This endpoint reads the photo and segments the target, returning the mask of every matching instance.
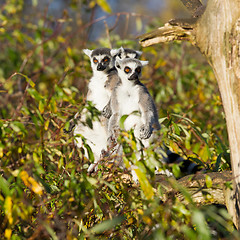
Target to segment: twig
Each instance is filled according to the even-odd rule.
[[[109,29],[106,21],[104,19],[104,22],[106,33],[107,38],[109,42],[109,47],[112,48],[111,39],[110,40]]]
[[[130,19],[129,15],[130,14],[126,15],[125,19],[126,17],[126,21],[123,35],[123,39],[127,38],[126,37],[129,25],[129,17]]]

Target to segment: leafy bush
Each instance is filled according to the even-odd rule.
[[[85,2],[71,1],[71,9],[79,19],[73,24],[67,12],[56,22],[37,11],[36,6],[32,6],[35,18],[24,13],[26,7],[23,1],[10,0],[1,6],[0,25],[1,54],[0,59],[0,137],[0,190],[0,233],[1,239],[98,239],[102,238],[121,239],[209,239],[214,235],[207,222],[214,223],[217,231],[226,237],[235,236],[230,218],[224,209],[219,210],[214,207],[199,208],[192,200],[190,194],[173,179],[163,178],[173,190],[168,197],[165,193],[166,186],[158,182],[154,173],[155,164],[165,168],[157,161],[158,157],[154,149],[164,144],[177,153],[201,165],[209,171],[222,171],[230,168],[228,144],[223,109],[213,74],[204,60],[192,58],[197,52],[187,44],[177,44],[163,45],[144,49],[143,59],[151,60],[143,73],[143,81],[150,90],[156,101],[159,110],[162,127],[160,140],[147,150],[141,161],[136,162],[134,138],[130,132],[122,132],[121,141],[124,147],[124,163],[134,162],[139,166],[140,186],[132,182],[128,171],[105,162],[93,176],[87,175],[87,168],[92,158],[86,159],[83,149],[76,149],[72,135],[63,133],[63,129],[74,114],[84,108],[87,82],[91,75],[90,63],[81,50],[86,44],[85,35],[81,35],[87,29],[82,15],[77,16],[77,12],[80,5],[88,11],[92,10],[95,2],[102,3],[101,7],[109,10],[106,1],[93,1],[89,7]],[[120,40],[119,35],[113,32],[109,39],[115,47],[139,48],[138,44],[133,40],[126,41]],[[106,45],[105,35],[96,42],[88,42],[89,49]],[[185,204],[175,195],[180,191],[184,197]],[[179,174],[178,166],[173,166],[173,171]],[[90,106],[89,110],[94,112],[94,108]]]

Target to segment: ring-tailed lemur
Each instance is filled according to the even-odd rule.
[[[86,100],[92,102],[94,106],[97,110],[102,111],[104,106],[108,103],[109,99],[108,94],[104,87],[104,83],[107,81],[108,71],[114,66],[113,59],[110,52],[111,50],[107,48],[99,48],[94,50],[84,49],[83,52],[90,58],[92,71],[93,73],[88,86],[88,90]],[[86,139],[86,143],[90,146],[93,153],[95,161],[98,161],[101,155],[102,150],[106,149],[107,143],[107,120],[103,117],[99,116],[99,121],[95,120],[92,120],[92,129],[84,123],[88,114],[87,110],[81,113],[81,114],[75,127],[73,134],[75,137],[75,142],[78,147],[83,147],[82,138],[76,135],[82,135]],[[91,165],[88,170],[91,171]]]
[[[142,61],[135,59],[122,59],[117,58],[115,64],[118,74],[119,80],[115,88],[113,89],[110,100],[110,105],[112,113],[109,121],[108,128],[110,135],[114,134],[115,129],[119,128],[118,124],[120,119],[123,115],[129,115],[125,121],[124,126],[126,130],[134,129],[135,136],[141,139],[147,139],[151,136],[153,129],[160,130],[160,125],[158,119],[158,115],[156,107],[154,102],[146,87],[139,80],[141,73],[142,67],[149,63],[146,61]],[[140,113],[140,116],[135,114],[130,114],[136,111]],[[107,114],[103,116],[109,117]]]
[[[140,57],[141,52],[129,49],[122,49],[124,48],[116,49],[100,48],[95,50],[83,49],[84,53],[90,58],[93,75],[89,83],[88,87],[87,100],[92,102],[99,111],[103,110],[110,98],[111,92],[113,88],[116,83],[115,78],[113,72],[115,73],[114,62],[116,55],[121,55],[121,57]],[[107,119],[100,116],[100,121],[92,121],[92,128],[91,128],[83,124],[86,119],[85,115],[88,113],[85,111],[81,116],[77,113],[72,121],[70,121],[70,131],[74,128],[76,119],[78,122],[74,131],[74,136],[80,134],[86,138],[88,144],[91,148],[95,159],[97,163],[101,155],[102,151],[106,150],[107,144]],[[75,139],[78,147],[82,147],[82,142],[81,138],[77,137]],[[91,164],[88,170],[90,173],[96,164]]]
[[[106,58],[101,59],[101,60],[105,59],[101,65],[101,61],[97,60],[97,61],[93,59],[93,55],[102,55],[105,51],[109,56],[109,50],[106,48],[101,48],[93,50],[85,49],[83,51],[90,59],[93,72],[97,70],[103,72],[99,73],[103,76],[101,78],[105,79],[107,73],[107,81],[98,81],[97,77],[93,80],[91,79],[88,87],[87,100],[91,101],[95,104],[96,108],[100,111],[102,110],[102,103],[101,105],[102,99],[99,103],[99,97],[106,101],[106,99],[110,100],[111,93],[115,86],[118,80],[117,70],[116,69],[114,63],[117,56],[122,59],[127,58],[137,58],[137,59],[141,56],[142,52],[140,51],[136,51],[132,49],[122,47],[118,49],[110,49],[111,61],[110,68],[108,67],[102,71],[104,63],[106,66]],[[77,113],[74,118],[70,121],[70,125],[67,131],[65,128],[64,130],[67,134],[72,131],[76,124],[76,120],[78,120],[80,116]],[[101,93],[97,90],[100,88],[101,89]],[[100,63],[98,66],[95,64]],[[94,74],[97,76],[99,74]],[[102,83],[104,82],[104,86]]]

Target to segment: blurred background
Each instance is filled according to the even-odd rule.
[[[180,0],[141,0],[137,1],[129,0],[119,1],[107,0],[0,0],[0,190],[0,239],[51,239],[85,239],[94,235],[90,228],[107,219],[114,225],[122,221],[122,225],[113,232],[105,231],[106,223],[100,232],[108,239],[115,235],[119,239],[146,239],[147,235],[157,237],[151,239],[211,239],[209,230],[205,222],[212,218],[225,235],[231,232],[231,221],[220,218],[218,208],[210,212],[207,208],[200,210],[188,199],[189,204],[181,203],[174,195],[159,204],[163,193],[160,183],[153,192],[156,155],[150,148],[146,150],[146,159],[141,161],[145,186],[141,188],[121,181],[118,174],[122,174],[123,170],[118,168],[104,169],[98,172],[98,176],[89,177],[86,170],[91,159],[84,158],[83,149],[76,149],[72,134],[65,134],[63,130],[76,113],[86,107],[86,99],[87,85],[92,75],[89,58],[81,51],[85,48],[93,49],[101,47],[117,48],[121,46],[143,51],[141,58],[150,62],[143,70],[142,81],[148,88],[156,103],[162,128],[159,139],[152,147],[159,147],[164,143],[169,149],[198,164],[206,171],[222,171],[231,169],[225,118],[216,80],[209,65],[198,50],[187,42],[174,42],[142,48],[138,42],[137,36],[157,28],[173,18],[185,18],[189,16]],[[181,177],[180,167],[176,164],[171,167],[176,177]],[[111,171],[112,177],[102,180],[103,171]],[[126,221],[120,218],[111,222],[112,216],[118,216],[119,212],[125,216]],[[156,195],[153,199],[146,199],[146,190]],[[207,200],[212,203],[212,199],[208,194],[204,193]],[[223,217],[229,219],[224,212]],[[211,185],[210,178],[207,185]]]

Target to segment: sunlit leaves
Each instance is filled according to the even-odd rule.
[[[137,176],[141,187],[145,196],[148,200],[153,198],[154,193],[153,190],[153,189],[148,180],[146,177],[146,176],[140,169],[136,168],[132,171],[136,171],[135,172]]]
[[[82,47],[88,45],[92,49],[109,45],[105,35],[95,43],[87,41],[85,23],[79,10],[90,9],[97,5],[108,14],[112,11],[107,0],[81,1],[72,0],[69,6],[75,17],[74,22],[65,11],[61,19],[51,19],[46,12],[37,12],[33,22],[28,13],[20,16],[24,1],[9,0],[3,5],[0,15],[1,62],[0,71],[0,159],[0,239],[21,239],[38,237],[57,239],[96,239],[100,238],[125,239],[195,239],[210,238],[206,222],[211,214],[213,221],[220,223],[228,229],[232,226],[229,219],[223,214],[216,216],[219,210],[210,211],[199,209],[192,201],[191,194],[171,179],[163,176],[163,180],[174,190],[170,195],[165,194],[167,188],[161,181],[156,182],[155,166],[161,171],[169,169],[178,177],[181,173],[181,165],[164,166],[160,160],[160,152],[155,150],[164,144],[171,150],[209,170],[219,171],[229,169],[230,159],[220,97],[217,93],[213,75],[205,64],[194,63],[187,45],[161,45],[145,49],[142,58],[151,61],[143,73],[143,79],[156,102],[162,126],[159,139],[145,149],[135,137],[133,131],[123,131],[126,115],[120,121],[121,132],[118,141],[123,145],[123,163],[116,164],[111,156],[104,158],[99,165],[97,171],[90,176],[87,170],[94,157],[92,150],[83,135],[77,136],[82,143],[82,148],[76,148],[75,143],[76,139],[72,135],[63,133],[63,129],[77,112],[88,114],[83,124],[91,128],[93,122],[99,119],[100,113],[91,102],[86,102],[86,84],[92,75],[89,60],[82,52]],[[114,28],[110,33],[110,39],[115,47],[122,46],[135,49],[140,49],[134,39],[123,38],[115,33]],[[140,15],[133,19],[137,30],[141,32],[145,22]],[[212,188],[212,179],[206,177],[206,188]],[[40,1],[35,0],[31,2],[36,10]],[[133,182],[131,169],[136,173],[137,181]],[[232,189],[231,182],[226,182],[226,187]],[[183,201],[178,197],[180,193],[183,197]]]
[[[43,194],[43,190],[42,188],[36,180],[30,176],[28,174],[26,171],[22,171],[21,173],[20,171],[20,177],[26,186],[29,188],[35,193],[39,195],[42,195]]]
[[[4,207],[5,213],[10,225],[13,223],[12,211],[12,207],[13,203],[12,202],[12,198],[9,196],[7,196],[4,203]]]

